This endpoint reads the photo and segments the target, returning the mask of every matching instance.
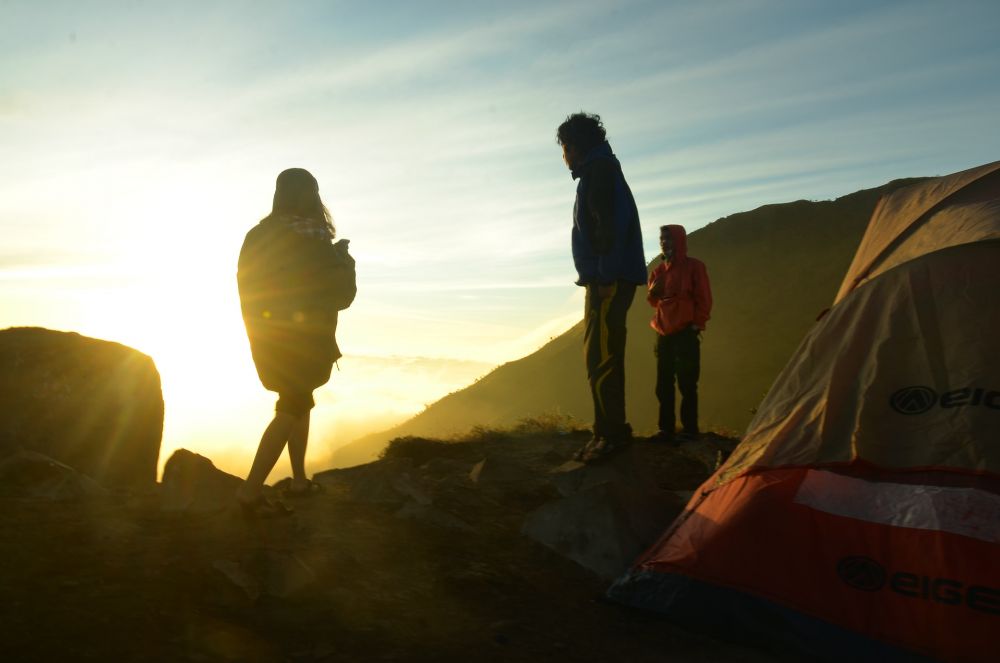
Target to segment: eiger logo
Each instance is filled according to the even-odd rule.
[[[850,556],[839,560],[836,567],[837,574],[843,582],[854,589],[873,593],[885,590],[893,595],[907,599],[927,601],[948,606],[963,607],[982,613],[1000,616],[1000,589],[982,585],[971,585],[953,578],[937,577],[903,571],[890,572],[873,559],[862,556]]]
[[[946,409],[969,406],[1000,410],[1000,391],[987,389],[979,387],[965,387],[944,392],[940,396],[930,387],[916,385],[899,389],[892,394],[889,400],[891,408],[902,415],[917,415],[925,413],[936,407]]]
[[[899,390],[891,395],[890,404],[893,409],[901,414],[912,415],[921,414],[933,408],[937,400],[937,395],[935,391],[927,387],[921,386],[910,386]]]
[[[844,582],[853,588],[865,591],[877,591],[885,585],[886,573],[882,566],[870,558],[858,556],[844,558],[839,561],[837,567],[837,573]]]

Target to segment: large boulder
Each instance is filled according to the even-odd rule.
[[[37,328],[12,328],[0,331],[0,445],[0,456],[23,449],[41,453],[69,466],[110,487],[154,486],[162,432],[164,408],[158,371],[150,357],[126,346],[70,333]]]

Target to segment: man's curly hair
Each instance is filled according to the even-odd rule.
[[[557,144],[565,146],[570,146],[585,152],[603,143],[606,139],[606,132],[599,115],[586,113],[582,112],[569,115],[563,123],[557,128]]]

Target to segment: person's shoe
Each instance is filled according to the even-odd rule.
[[[591,439],[573,455],[572,460],[579,462],[586,462],[586,459],[594,448],[602,444],[602,436],[594,435]]]
[[[627,446],[631,443],[632,437],[601,437],[595,445],[589,448],[582,458],[582,462],[589,463],[605,459]]]
[[[696,430],[694,431],[685,430],[677,435],[678,441],[695,441],[699,440],[701,436],[700,432]]]

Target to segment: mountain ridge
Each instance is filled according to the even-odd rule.
[[[689,234],[689,253],[707,264],[713,291],[713,314],[703,338],[701,379],[699,385],[701,426],[740,435],[772,382],[820,312],[829,307],[880,196],[925,178],[906,178],[823,201],[800,200],[769,204],[718,219]],[[412,418],[383,432],[369,435],[334,451],[328,464],[343,467],[372,460],[390,439],[406,435],[435,436],[458,434],[474,426],[509,425],[522,418],[543,413],[565,414],[585,423],[593,419],[582,354],[583,320],[533,353],[500,366],[468,387],[443,397]],[[652,313],[640,289],[628,315],[629,338],[626,353],[626,400],[630,422],[639,435],[656,431],[655,366],[652,349],[656,334],[648,326]],[[647,234],[658,227],[646,225]]]

